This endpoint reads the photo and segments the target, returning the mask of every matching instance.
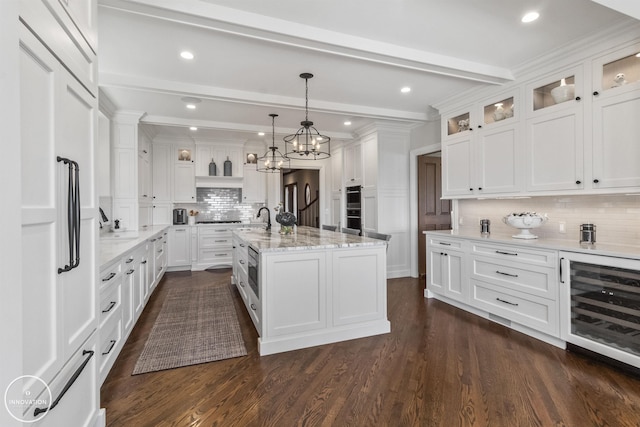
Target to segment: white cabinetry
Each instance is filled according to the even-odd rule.
[[[168,242],[169,258],[168,263],[168,267],[181,267],[188,266],[190,270],[191,262],[191,247],[192,243],[191,238],[191,226],[174,226],[169,229]]]
[[[636,55],[640,50],[640,44],[635,44],[607,54],[593,60],[593,142],[592,165],[593,171],[590,182],[594,189],[619,189],[623,191],[632,187],[640,188],[640,145],[637,140],[640,133],[640,85],[639,59]],[[616,76],[623,73],[623,80],[616,81]]]
[[[209,165],[212,160],[215,162],[217,170],[216,176],[224,176],[224,163],[228,158],[231,163],[232,169],[232,177],[243,177],[243,148],[240,146],[216,144],[202,144],[198,143],[196,147],[196,177],[209,176]]]
[[[233,257],[233,250],[232,229],[226,225],[216,225],[206,226],[200,225],[198,228],[198,253],[197,264],[193,266],[193,270],[203,270],[209,268],[221,267],[225,266],[227,267],[231,266]]]
[[[362,145],[360,141],[356,141],[344,147],[343,151],[344,159],[344,185],[348,186],[363,185],[363,164]]]
[[[195,166],[191,163],[186,162],[184,163],[177,163],[174,167],[174,202],[179,203],[194,203],[196,199],[195,175],[194,174]]]
[[[19,60],[20,138],[16,143],[18,160],[21,164],[22,173],[12,185],[21,186],[21,240],[14,245],[21,253],[21,283],[11,284],[21,288],[22,302],[21,313],[22,347],[13,349],[22,357],[22,372],[39,378],[50,386],[53,400],[63,394],[63,388],[69,380],[75,379],[54,410],[47,414],[40,425],[94,425],[98,414],[99,395],[97,359],[97,330],[99,323],[96,257],[98,224],[95,185],[95,165],[97,114],[97,90],[92,73],[86,73],[83,62],[96,60],[94,52],[74,26],[75,16],[56,1],[46,6],[44,2],[22,2],[20,14],[27,26],[16,21],[20,45],[15,47]],[[58,156],[78,163],[80,217],[76,224],[79,235],[78,249],[70,259],[70,245],[75,248],[75,242],[69,242],[68,204],[69,164],[58,160]],[[22,388],[37,397],[43,389],[41,382],[27,379]],[[25,423],[40,419],[31,408],[25,411]],[[81,58],[78,63],[60,63],[71,58]],[[71,50],[59,50],[59,42]],[[95,11],[95,3],[88,3],[88,7]]]
[[[527,247],[522,245],[482,240],[443,236],[436,232],[426,234],[427,244],[427,288],[424,295],[428,297],[435,296],[466,310],[492,319],[523,332],[556,345],[560,345],[558,270],[558,251]]]
[[[442,122],[443,142],[442,147],[443,197],[459,196],[479,197],[478,196],[519,192],[521,188],[521,180],[519,171],[521,151],[519,141],[518,102],[519,96],[516,90],[506,93],[502,93],[468,108],[446,114],[447,119]]]
[[[154,143],[152,151],[152,170],[153,192],[153,203],[171,203],[171,175],[170,173],[173,162],[172,161],[172,146],[165,144],[160,144]]]
[[[426,290],[437,294],[441,294],[452,299],[463,302],[467,302],[469,298],[469,291],[468,284],[464,268],[465,266],[464,258],[467,244],[463,241],[443,238],[436,238],[427,236],[427,286]]]
[[[248,164],[244,166],[243,184],[242,195],[243,203],[265,203],[266,199],[266,173],[258,172],[254,164]]]
[[[584,188],[585,177],[584,168],[584,106],[582,100],[584,83],[582,67],[574,67],[551,75],[526,85],[527,96],[525,109],[527,113],[526,128],[526,188],[527,192],[566,190],[575,190]],[[562,102],[556,103],[551,95],[551,91],[561,85],[562,81],[567,85],[575,85],[575,98]]]

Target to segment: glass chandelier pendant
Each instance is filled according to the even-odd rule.
[[[308,79],[312,78],[314,74],[308,73],[303,73],[299,76],[305,80],[306,93],[305,94],[305,120],[300,123],[302,127],[294,134],[284,137],[285,147],[285,152],[284,157],[290,159],[313,160],[318,160],[325,159],[330,157],[330,137],[320,134],[314,126],[313,128],[313,122],[308,119]]]
[[[279,173],[282,169],[290,168],[290,161],[281,154],[275,144],[275,117],[278,117],[278,114],[272,114],[274,113],[268,115],[272,118],[272,143],[267,152],[262,156],[257,159],[256,167],[258,172],[275,173]]]

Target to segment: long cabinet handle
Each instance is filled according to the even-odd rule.
[[[518,276],[517,274],[513,274],[502,272],[497,270],[496,273],[499,274],[511,277],[513,277],[517,278]]]
[[[560,258],[559,269],[560,279],[560,283],[565,283],[563,279],[563,266],[562,268],[564,257],[562,257]]]
[[[69,263],[57,270],[58,274],[70,271],[79,266],[80,260],[80,186],[79,167],[78,162],[58,156],[56,158],[57,162],[62,162],[68,166],[69,171],[67,197],[67,222],[68,234],[69,256]]]
[[[90,350],[83,350],[82,355],[84,356],[89,355],[74,373],[67,383],[65,385],[60,394],[53,402],[50,407],[46,408],[35,408],[34,413],[34,417],[35,417],[42,413],[53,410],[64,396],[80,375],[94,354],[94,351]]]
[[[498,298],[496,298],[497,301],[514,306],[518,306],[519,305],[518,303],[514,303]]]
[[[505,255],[516,256],[519,254],[515,253],[507,252],[496,250],[495,252],[499,254]]]

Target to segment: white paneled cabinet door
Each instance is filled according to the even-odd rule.
[[[174,202],[191,203],[195,202],[196,198],[195,181],[195,167],[193,163],[186,163],[182,164],[176,164],[174,170]]]
[[[528,120],[526,124],[526,150],[525,157],[527,162],[526,175],[526,191],[571,190],[578,190],[584,188],[584,149],[582,109],[565,109],[555,113],[536,117]]]
[[[595,98],[593,104],[593,169],[592,184],[593,188],[619,188],[640,187],[640,90],[636,90],[605,98]]]
[[[56,410],[60,418],[68,415],[71,406],[79,404],[72,396],[84,392],[86,406],[79,410],[75,425],[85,425],[97,412],[97,389],[83,389],[84,385],[95,385],[97,380],[96,356],[88,342],[98,324],[97,271],[95,257],[97,250],[97,211],[94,179],[97,102],[36,38],[22,25],[20,29],[21,133],[20,153],[22,173],[22,232],[23,334],[23,369],[26,374],[37,376],[52,386],[53,399],[60,394],[62,386],[73,376],[75,370],[68,371],[74,360],[89,360]],[[69,187],[69,163],[57,160],[58,156],[77,162],[79,170]],[[38,391],[38,382],[28,382],[24,385],[33,392]],[[69,194],[81,196],[71,198],[71,236],[69,232]]]
[[[152,153],[152,162],[151,166],[152,170],[152,183],[153,201],[154,203],[171,201],[171,174],[172,160],[171,155],[172,153],[170,145],[162,144],[153,144]]]
[[[518,167],[520,155],[518,141],[519,141],[517,125],[510,125],[501,127],[482,130],[479,136],[475,154],[476,162],[476,194],[480,195],[485,194],[508,193],[520,191],[520,180]]]
[[[170,228],[168,238],[169,258],[168,263],[168,267],[186,266],[191,264],[191,241],[190,226],[174,226]]]
[[[442,171],[443,175],[442,180],[442,191],[443,197],[454,196],[467,196],[473,194],[472,179],[472,149],[470,132],[466,132],[464,135],[456,139],[443,143],[442,148]]]

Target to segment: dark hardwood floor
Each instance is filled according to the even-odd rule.
[[[440,302],[423,298],[421,280],[408,278],[388,280],[388,311],[393,331],[389,334],[262,357],[257,354],[257,335],[235,288],[233,293],[248,352],[248,356],[131,377],[132,371],[169,288],[218,281],[229,281],[230,269],[215,272],[167,273],[149,302],[101,390],[101,406],[107,409],[107,426],[456,426],[640,426],[640,378],[581,355],[562,350]]]

